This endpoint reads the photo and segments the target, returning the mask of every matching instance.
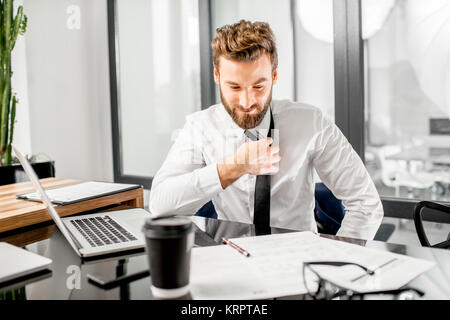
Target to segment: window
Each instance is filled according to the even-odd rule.
[[[200,89],[199,20],[198,0],[150,0],[129,1],[125,0],[116,0],[114,8],[114,21],[115,37],[114,42],[115,56],[111,57],[116,64],[116,82],[112,81],[116,86],[117,110],[113,111],[113,117],[117,115],[115,138],[115,171],[116,181],[142,183],[149,188],[150,181],[162,164],[172,143],[174,131],[183,126],[186,115],[199,110],[201,105]]]
[[[328,118],[334,121],[335,116],[334,75],[333,14],[333,6],[332,1],[302,0],[297,0],[293,2],[295,42],[295,56],[296,66],[295,70],[296,84],[296,92],[297,100],[320,108]]]
[[[450,182],[450,43],[450,0],[426,1],[395,1],[362,1],[362,15],[365,67],[366,164],[376,184],[381,196],[446,201],[450,200],[449,186]]]

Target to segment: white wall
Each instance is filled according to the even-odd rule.
[[[31,147],[33,154],[43,153],[56,162],[56,176],[62,178],[113,181],[113,174],[109,85],[107,15],[106,0],[23,0],[25,13],[28,17],[28,26],[26,36],[26,54],[30,123]],[[67,29],[67,20],[72,16],[66,11],[71,4],[80,7],[80,29]]]

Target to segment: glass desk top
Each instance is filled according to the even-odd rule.
[[[37,299],[73,299],[92,300],[115,299],[132,300],[152,299],[150,288],[150,280],[148,276],[106,291],[88,282],[88,275],[92,275],[107,281],[113,280],[121,276],[128,275],[148,270],[148,261],[144,250],[123,253],[119,256],[111,256],[83,262],[72,249],[54,224],[47,224],[25,230],[0,234],[0,241],[5,241],[15,245],[25,247],[30,251],[52,259],[51,272],[37,274],[27,278],[14,281],[0,287],[0,294],[13,290],[25,290],[26,299],[32,300]],[[394,244],[377,241],[369,241],[326,235],[320,235],[328,238],[415,257],[436,262],[436,266],[410,282],[408,286],[424,291],[425,295],[422,299],[450,299],[450,250],[438,249]],[[191,217],[196,226],[195,237],[195,246],[202,246],[219,245],[222,237],[230,238],[245,237],[269,233],[273,234],[299,231],[279,228],[272,228],[263,232],[256,230],[254,225],[242,223],[198,217]],[[297,298],[301,300],[301,296],[284,298]]]

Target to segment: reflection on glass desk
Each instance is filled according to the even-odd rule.
[[[14,245],[25,246],[28,250],[52,259],[51,274],[46,274],[47,278],[30,282],[20,283],[18,285],[10,284],[10,287],[25,286],[27,299],[81,299],[85,300],[100,299],[152,299],[150,288],[150,277],[144,277],[133,282],[124,284],[109,290],[99,288],[88,281],[88,275],[93,275],[105,281],[110,281],[122,276],[138,273],[148,269],[148,264],[145,252],[128,252],[119,257],[102,257],[97,260],[87,261],[81,261],[57,228],[50,224],[19,233],[0,234],[0,241],[6,241]],[[326,235],[321,236],[359,245],[411,256],[436,262],[436,266],[409,283],[408,286],[421,290],[425,292],[424,299],[450,299],[450,250],[435,249],[386,243],[377,241],[369,241]],[[202,246],[219,245],[222,237],[230,238],[254,236],[256,232],[254,225],[199,217],[191,217],[196,226],[195,245]],[[296,231],[287,229],[271,228],[270,233],[275,234]],[[302,299],[301,295],[294,297],[277,297],[290,299],[295,298]]]

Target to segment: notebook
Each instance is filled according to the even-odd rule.
[[[66,205],[99,197],[101,197],[134,189],[140,188],[140,185],[130,184],[123,184],[102,182],[92,181],[66,186],[46,190],[47,195],[52,203],[60,205]],[[41,201],[41,195],[37,192],[32,192],[30,193],[21,194],[16,196],[18,199],[22,199],[34,201]]]

